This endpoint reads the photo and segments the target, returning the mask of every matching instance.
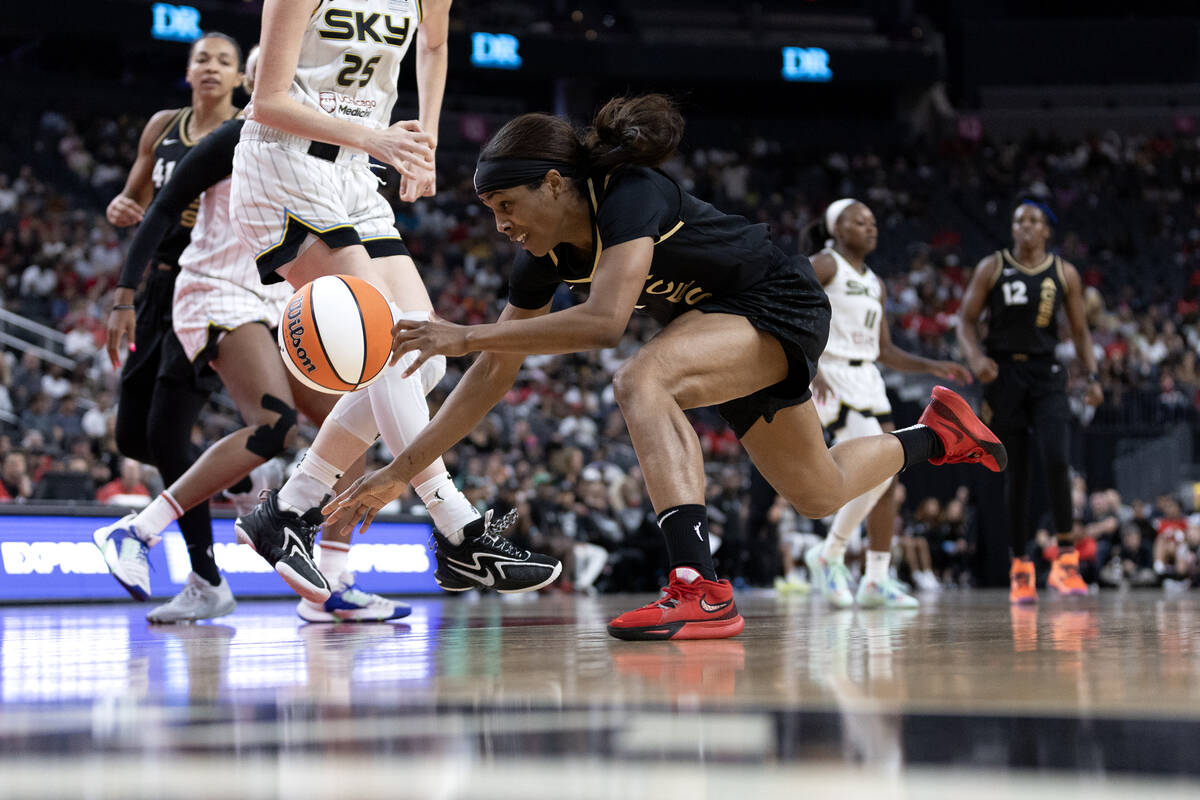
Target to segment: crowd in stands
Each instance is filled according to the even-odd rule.
[[[886,280],[892,337],[903,347],[937,357],[956,358],[954,319],[971,269],[980,258],[1009,243],[1008,218],[1019,197],[1036,196],[1058,212],[1057,249],[1080,268],[1107,399],[1096,411],[1076,402],[1080,424],[1150,426],[1195,421],[1200,395],[1200,267],[1199,138],[1182,134],[1128,139],[1107,135],[1073,143],[1034,138],[1006,144],[957,139],[895,152],[808,154],[762,139],[734,149],[691,148],[665,167],[687,188],[720,208],[771,224],[774,240],[787,252],[800,252],[805,228],[833,198],[852,195],[870,204],[880,224],[880,247],[869,262]],[[52,337],[0,323],[0,330],[37,347],[6,346],[0,362],[0,501],[112,501],[136,504],[162,488],[155,472],[119,457],[113,437],[116,376],[103,351],[106,318],[128,235],[105,222],[102,207],[120,188],[135,151],[141,119],[75,119],[49,112],[36,122],[21,158],[0,165],[0,287],[3,309],[56,331]],[[446,460],[470,497],[481,506],[520,508],[520,539],[566,558],[580,584],[627,591],[657,587],[662,544],[611,385],[614,370],[655,327],[636,315],[624,340],[612,349],[576,355],[529,357],[512,392]],[[493,320],[502,306],[512,245],[496,234],[490,213],[473,197],[470,153],[439,154],[440,193],[409,207],[397,204],[397,220],[440,314],[457,323]],[[1076,501],[1082,545],[1094,581],[1137,584],[1192,579],[1200,546],[1200,520],[1187,518],[1171,498],[1123,503],[1116,492],[1078,489]],[[694,412],[709,471],[709,504],[723,569],[743,581],[762,583],[744,552],[822,529],[776,508],[764,530],[745,530],[750,466],[735,437],[715,412]],[[974,508],[966,488],[949,499],[907,498],[896,536],[901,575],[920,585],[969,585],[975,544]],[[237,425],[232,406],[217,399],[202,416],[193,441],[200,448]],[[465,361],[453,365],[431,400],[434,411],[461,374]],[[1052,557],[1052,535],[1033,542],[1038,558]],[[1081,377],[1072,370],[1072,396],[1081,396]],[[1059,355],[1069,364],[1075,355],[1068,340]],[[891,387],[902,391],[906,378],[889,375]],[[411,495],[399,503],[407,511],[419,505]],[[565,289],[555,303],[573,302]]]

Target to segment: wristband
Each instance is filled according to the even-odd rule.
[[[112,308],[113,311],[126,310],[135,310],[135,304],[115,304]]]

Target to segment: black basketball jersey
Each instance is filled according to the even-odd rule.
[[[989,312],[988,331],[984,343],[986,352],[993,357],[1020,354],[1032,356],[1052,356],[1058,343],[1057,316],[1063,304],[1066,286],[1061,260],[1057,255],[1050,254],[1039,266],[1031,268],[1019,263],[1007,249],[999,252],[1000,268],[995,271],[987,298],[987,308]]]
[[[155,195],[169,180],[177,164],[188,152],[195,143],[187,134],[187,125],[193,114],[191,107],[185,107],[174,116],[160,135],[153,149],[154,161],[151,177]],[[188,244],[199,206],[199,197],[182,212],[178,222],[162,240],[155,254],[155,260],[177,267],[179,257]]]
[[[540,308],[550,301],[560,283],[566,283],[577,296],[585,299],[603,248],[649,236],[654,242],[652,266],[636,307],[663,324],[711,298],[722,299],[747,289],[790,262],[788,257],[770,241],[767,226],[725,213],[685,192],[666,174],[654,169],[626,166],[605,177],[588,179],[585,189],[593,224],[593,251],[585,254],[567,245],[560,245],[543,257],[535,257],[526,252],[518,254],[510,280],[509,303],[520,308]],[[814,298],[824,301],[814,273],[804,261],[814,285]]]

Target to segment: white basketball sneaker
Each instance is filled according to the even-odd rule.
[[[864,577],[860,584],[856,593],[856,599],[860,607],[867,608],[903,608],[910,609],[919,607],[919,600],[907,593],[903,585],[896,579],[889,577],[881,582],[869,581]]]
[[[305,621],[317,623],[356,622],[379,622],[408,616],[411,612],[411,606],[364,591],[356,585],[354,573],[345,570],[331,587],[330,597],[323,603],[315,603],[306,599],[301,600],[297,607],[297,613]]]
[[[223,577],[219,585],[214,586],[193,572],[188,575],[183,590],[167,603],[154,609],[147,614],[147,620],[153,623],[176,623],[216,618],[232,613],[236,607],[236,601],[227,582]]]
[[[812,586],[834,607],[840,609],[851,608],[854,604],[854,596],[850,589],[850,574],[844,562],[828,562],[822,554],[823,545],[817,544],[809,548],[805,555],[805,562],[808,569]]]
[[[148,554],[150,548],[160,540],[159,536],[144,537],[137,532],[132,524],[136,515],[131,513],[117,521],[93,531],[93,541],[101,552],[105,563],[113,577],[137,600],[144,601],[150,597],[150,588]]]

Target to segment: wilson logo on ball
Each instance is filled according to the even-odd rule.
[[[333,393],[343,393],[367,386],[381,375],[390,355],[393,318],[390,306],[380,291],[363,279],[347,275],[322,276],[302,287],[288,300],[279,327],[279,346],[288,370],[302,383],[317,390]]]
[[[304,329],[303,325],[300,321],[303,305],[303,298],[297,298],[290,302],[287,308],[287,331],[296,359],[304,370],[309,373],[315,371],[316,367],[308,357],[307,352],[302,345]]]

